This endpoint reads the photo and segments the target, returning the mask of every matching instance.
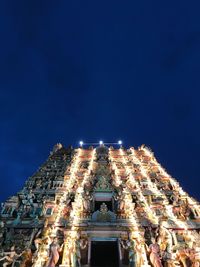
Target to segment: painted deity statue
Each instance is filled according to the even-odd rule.
[[[124,204],[125,206],[124,197],[121,191],[118,192],[118,193],[114,195],[114,200],[118,202],[117,209],[121,211],[124,210]]]
[[[108,210],[108,208],[106,204],[104,203],[102,203],[100,207],[100,211],[97,215],[97,221],[99,221],[104,222],[109,221],[111,220],[111,216]]]
[[[124,204],[124,211],[126,212],[126,216],[127,218],[131,217],[134,211],[135,205],[136,204],[132,202],[132,198],[131,194],[125,192],[124,195],[124,200],[123,198]]]
[[[84,195],[83,204],[83,206],[86,211],[90,211],[91,207],[91,202],[93,199],[93,198],[89,191],[86,191]]]
[[[32,253],[31,249],[26,249],[22,254],[22,261],[20,263],[20,267],[27,267],[32,266]]]
[[[141,256],[140,258],[141,248],[137,239],[135,235],[134,237],[133,233],[132,235],[130,235],[128,240],[120,240],[120,243],[123,248],[127,250],[128,250],[129,260],[129,266],[132,267],[137,267],[142,266],[143,262],[142,262],[143,260]]]
[[[154,237],[152,228],[151,224],[150,226],[149,224],[145,230],[144,236],[146,244],[149,246],[151,243],[152,238]]]
[[[30,191],[25,193],[21,201],[22,201],[22,203],[26,209],[28,206],[34,207],[33,206],[33,201],[35,198],[35,196],[32,192],[32,188]]]
[[[65,240],[64,242],[63,263],[61,264],[68,266],[76,267],[76,244],[75,246],[76,239],[77,238],[68,236]]]
[[[58,241],[57,237],[54,237],[52,243],[50,245],[50,250],[49,248],[50,253],[48,263],[47,262],[47,267],[55,267],[59,259],[59,251],[60,253],[63,247],[63,243],[61,247],[59,246],[57,241]]]
[[[189,255],[190,253],[189,257],[192,263],[192,267],[200,267],[200,245],[198,244],[194,241],[192,245],[192,250],[191,248]]]
[[[50,236],[49,238],[52,229],[50,228],[52,227],[48,226],[48,220],[46,220],[44,224],[44,228],[40,230],[39,231],[37,234],[35,239],[34,242],[36,249],[37,251],[39,247],[39,245],[41,245],[45,239],[45,243],[47,239],[50,241]],[[38,236],[42,235],[41,236],[41,237]]]
[[[39,250],[36,250],[36,251],[33,256],[33,263],[32,267],[43,266],[47,263],[48,259],[49,240],[47,237],[45,238],[43,238],[41,243],[39,247]]]
[[[107,178],[108,177],[102,176],[101,175],[98,179],[98,181],[95,186],[95,190],[98,191],[108,191],[112,190],[111,186]]]
[[[188,266],[187,261],[187,259],[189,259],[190,250],[188,249],[183,248],[178,250],[177,249],[176,255],[176,259],[183,267],[187,267]]]
[[[157,229],[156,233],[157,237],[157,242],[161,249],[163,251],[168,250],[166,251],[171,252],[172,250],[173,245],[175,245],[177,244],[177,240],[175,234],[170,232],[170,230],[168,230],[165,224],[165,222],[161,222],[161,223]]]
[[[15,246],[12,246],[10,252],[4,252],[4,256],[0,259],[0,261],[4,261],[3,266],[4,267],[8,266],[9,265],[14,263],[17,258],[21,257],[22,253],[21,254],[17,254],[15,250]]]
[[[138,190],[138,189],[135,183],[133,183],[133,179],[132,176],[129,176],[126,182],[126,185],[128,189],[132,192],[137,192]]]
[[[149,246],[148,251],[150,254],[149,259],[150,257],[150,261],[153,267],[163,267],[162,262],[161,264],[161,259],[159,254],[160,252],[160,248],[158,244],[156,242],[154,238],[152,238],[152,242],[154,242]]]
[[[81,250],[86,248],[88,243],[87,240],[81,239],[77,239],[75,243],[76,254],[77,264],[78,262],[78,267],[81,267]]]

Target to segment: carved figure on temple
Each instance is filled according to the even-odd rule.
[[[91,178],[88,182],[87,180],[84,186],[86,190],[91,190],[93,186],[94,182],[93,174]]]
[[[46,187],[47,183],[47,180],[43,182],[42,181],[41,179],[36,179],[35,182],[35,186],[37,189],[41,189],[42,187]],[[47,175],[48,178],[48,171],[46,175]]]
[[[100,176],[97,183],[96,182],[95,189],[97,191],[110,191],[112,190],[111,185],[105,176]]]
[[[57,237],[54,237],[52,243],[50,244],[49,253],[50,251],[49,260],[47,264],[47,267],[55,267],[59,259],[59,251],[60,253],[63,247],[63,243],[60,248],[60,246],[59,246]]]
[[[161,249],[163,251],[167,250],[167,251],[171,252],[173,244],[175,245],[177,242],[175,235],[171,234],[171,233],[166,227],[165,222],[161,222],[156,231],[157,241],[157,242]]]
[[[152,243],[152,238],[154,237],[153,232],[151,225],[150,225],[146,227],[144,235],[146,243],[148,246]]]
[[[162,191],[170,191],[171,190],[170,185],[169,183],[163,183],[162,187],[161,188]]]
[[[95,211],[92,215],[92,221],[105,222],[109,222],[114,221],[116,220],[116,216],[112,211],[108,210],[108,208],[106,204],[104,203],[102,203],[100,207],[100,210]]]
[[[21,222],[21,218],[23,214],[23,208],[19,208],[19,210],[17,212],[17,218],[13,221],[13,225],[16,225],[20,223]]]
[[[48,262],[48,256],[49,242],[49,238],[44,238],[40,244],[38,251],[37,249],[33,256],[33,263],[34,261],[33,267],[37,267],[38,265],[40,266],[44,266],[45,263]]]
[[[4,241],[5,229],[5,223],[2,221],[0,221],[0,247],[2,245]]]
[[[32,207],[33,205],[33,200],[35,199],[35,195],[33,194],[32,189],[27,193],[25,193],[23,200],[22,198],[22,203],[25,207],[30,206]]]
[[[97,155],[97,160],[100,161],[107,161],[108,159],[108,148],[106,146],[102,145],[100,146],[96,149]]]
[[[1,261],[6,261],[3,263],[3,267],[5,267],[15,262],[17,258],[18,258],[23,254],[21,253],[22,254],[17,254],[15,251],[15,246],[12,246],[10,252],[6,252],[2,253],[6,256],[3,256],[0,260]]]
[[[88,161],[84,161],[80,163],[80,168],[87,169],[89,165],[89,162]]]
[[[136,191],[137,189],[137,188],[136,184],[133,183],[133,179],[132,176],[129,175],[129,176],[126,182],[126,185],[128,188],[129,189],[132,191]]]
[[[111,216],[109,212],[108,211],[107,205],[105,203],[101,203],[103,204],[100,206],[100,211],[97,215],[97,220],[100,221],[109,221],[111,220]]]
[[[150,254],[149,258],[151,263],[153,267],[163,267],[161,260],[161,258],[159,254],[160,252],[160,248],[158,244],[157,244],[155,239],[153,237],[152,239],[152,243],[147,250]]]
[[[133,203],[126,203],[125,208],[125,218],[130,218],[132,215],[134,211],[134,208],[135,204]]]
[[[34,243],[37,251],[38,249],[40,244],[42,244],[44,240],[48,239],[49,241],[50,237],[48,236],[50,236],[52,228],[50,227],[52,226],[48,226],[48,220],[46,220],[44,224],[44,228],[39,230],[37,234],[36,233],[36,237],[34,241]],[[39,237],[40,236],[42,237]]]
[[[131,210],[133,206],[134,208],[135,207],[135,203],[132,203],[132,198],[131,194],[129,194],[125,193],[124,196],[123,200],[124,202],[124,209],[127,210],[131,208]],[[130,207],[130,203],[131,205],[132,207]]]
[[[64,242],[64,253],[63,264],[67,266],[77,266],[75,265],[76,263],[76,252],[75,239],[76,241],[75,237],[73,238],[69,236],[67,237],[66,238]]]
[[[114,200],[117,201],[118,205],[117,203],[117,209],[122,210],[120,211],[124,210],[125,200],[124,202],[124,197],[121,191],[118,191],[118,193],[114,195]]]
[[[139,255],[140,251],[141,253],[141,248],[138,241],[136,236],[133,234],[131,235],[130,235],[128,240],[121,240],[120,238],[120,243],[123,248],[127,250],[128,250],[129,256],[129,267],[137,267],[142,266],[143,263],[142,262],[141,263],[142,259]]]
[[[71,207],[70,206],[66,206],[63,211],[62,213],[63,215],[63,219],[67,220],[68,219],[70,215]]]
[[[188,204],[187,199],[186,201],[182,201],[181,204],[173,206],[173,211],[174,215],[176,215],[178,219],[185,220],[191,215],[191,210]]]
[[[171,252],[171,253],[167,251],[163,251],[161,257],[162,255],[162,260],[164,267],[176,267],[175,262],[175,255],[176,253]]]
[[[64,146],[60,143],[56,143],[58,144],[54,145],[52,154],[53,153],[55,153],[63,147]]]
[[[27,249],[23,252],[22,253],[22,261],[20,263],[20,267],[31,267],[32,265],[32,255],[33,257],[31,249]]]
[[[90,211],[91,209],[91,201],[93,200],[93,196],[91,195],[89,191],[87,191],[84,193],[83,206],[86,211]]]
[[[122,181],[118,178],[114,176],[116,175],[112,174],[111,177],[112,182],[111,182],[113,187],[115,188],[119,188],[122,183]]]
[[[183,210],[181,206],[173,206],[173,212],[175,216],[179,219],[184,219],[184,215],[182,214],[183,212]]]
[[[74,191],[73,193],[69,193],[66,198],[66,203],[64,204],[69,205],[73,202],[74,202],[74,197],[75,199]]]
[[[81,267],[81,249],[85,249],[87,247],[88,241],[84,239],[77,239],[75,243],[76,255],[78,266],[79,267]]]
[[[172,205],[175,206],[181,204],[180,196],[178,191],[173,191],[175,192],[171,195],[170,200],[172,201]]]
[[[200,217],[199,210],[196,206],[195,208],[196,205],[190,205],[188,200],[186,197],[185,204],[186,213],[185,211],[186,215],[185,213],[186,218],[187,216],[191,219],[195,219]]]
[[[183,248],[179,249],[176,253],[176,260],[182,264],[183,266],[184,267],[188,267],[188,261],[190,257],[190,255],[191,249],[186,248]]]
[[[192,262],[192,267],[200,267],[200,245],[195,242],[194,241],[192,247],[193,247],[190,254],[191,255],[190,258]]]
[[[40,217],[44,215],[45,206],[45,202],[47,201],[44,200],[40,202],[39,202],[37,207],[35,211],[33,208],[33,211],[31,215],[31,217],[38,216]]]

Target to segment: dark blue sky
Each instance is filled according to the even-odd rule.
[[[0,138],[0,201],[17,192],[22,186],[24,182],[39,166],[47,157],[54,144],[60,142],[67,146],[72,143],[75,147],[80,139],[96,141],[100,139],[107,141],[123,140],[126,146],[138,146],[144,143],[152,148],[158,159],[166,168],[182,185],[187,192],[199,199],[200,121],[199,101],[200,95],[200,18],[199,14],[200,6],[199,2],[177,1],[42,1],[11,1],[7,0],[0,3],[0,119],[1,123]]]

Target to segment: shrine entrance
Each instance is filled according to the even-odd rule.
[[[117,241],[92,241],[91,244],[91,267],[119,267],[119,254]]]

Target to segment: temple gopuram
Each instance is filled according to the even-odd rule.
[[[126,149],[122,146],[108,146],[100,142],[100,145],[92,146],[81,146],[75,149],[71,147],[66,148],[60,144],[55,145],[47,160],[32,176],[28,178],[22,190],[2,203],[0,219],[0,266],[32,267],[78,267],[82,266],[95,267],[127,267],[174,267],[178,266],[187,267],[200,267],[200,204],[186,193],[175,179],[171,177],[159,163],[150,149],[143,145],[137,149],[131,147]]]

